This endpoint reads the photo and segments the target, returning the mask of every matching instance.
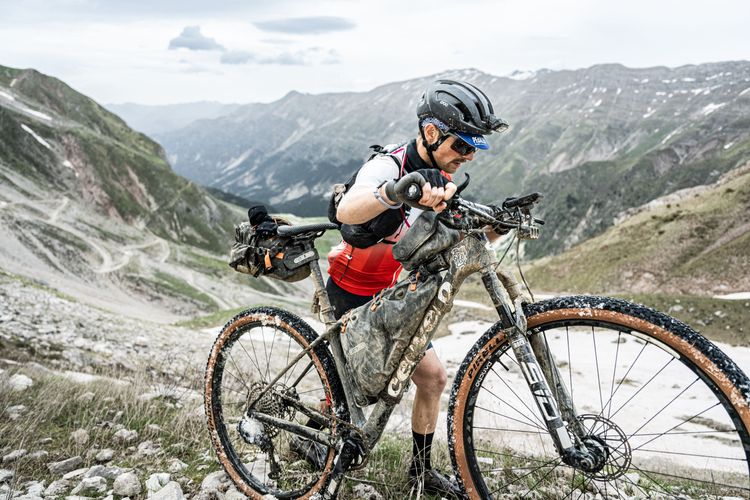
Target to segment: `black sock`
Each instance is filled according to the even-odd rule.
[[[431,469],[430,457],[431,453],[431,449],[434,433],[426,434],[420,434],[413,431],[413,456],[409,475],[416,476],[422,475],[426,471]]]

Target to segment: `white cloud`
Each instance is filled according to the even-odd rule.
[[[294,89],[304,92],[362,91],[384,83],[437,73],[447,69],[473,67],[492,74],[504,75],[519,70],[579,68],[599,63],[619,62],[632,67],[665,66],[748,58],[745,20],[750,18],[750,3],[745,0],[715,0],[708,10],[702,3],[634,0],[616,3],[588,0],[512,2],[508,0],[474,0],[470,8],[439,0],[383,1],[373,10],[371,2],[348,0],[262,2],[255,0],[205,3],[196,0],[155,2],[107,2],[103,0],[31,0],[20,2],[3,1],[0,19],[0,64],[18,67],[33,67],[58,77],[99,101],[159,103],[204,100],[235,102],[271,101]],[[295,27],[277,25],[273,36],[256,25],[272,20],[341,18],[353,25],[347,30],[313,28],[314,22]],[[170,42],[187,27],[201,27],[190,40],[215,50],[166,50]],[[192,43],[179,36],[184,47]]]
[[[224,51],[225,49],[222,45],[216,42],[215,39],[207,37],[202,34],[199,26],[189,26],[184,28],[180,35],[169,42],[168,49],[173,50],[183,48],[191,50],[209,50]]]
[[[354,29],[356,25],[351,21],[345,18],[333,16],[314,16],[310,17],[299,17],[285,18],[254,22],[254,26],[263,31],[293,34],[319,34],[340,31],[344,31]]]

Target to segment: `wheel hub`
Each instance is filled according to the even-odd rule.
[[[263,394],[261,394],[267,384],[260,382],[255,382],[248,388],[247,409],[242,420],[244,422],[252,418],[252,413],[259,413],[285,420],[292,420],[296,412],[294,406],[289,404],[289,399],[299,400],[295,390],[286,387],[282,384],[277,384]],[[280,429],[271,425],[258,423],[263,427],[263,434],[269,439],[275,437],[278,433]]]
[[[620,427],[612,421],[601,416],[590,414],[578,415],[578,420],[586,432],[583,442],[589,451],[593,460],[592,467],[585,471],[593,478],[599,480],[610,480],[620,477],[628,471],[631,461],[631,449],[627,437]]]

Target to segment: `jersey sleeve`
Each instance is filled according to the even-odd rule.
[[[396,179],[399,177],[399,170],[394,161],[389,156],[378,156],[369,161],[364,164],[358,173],[353,187],[360,188],[366,188],[373,189],[382,183],[389,180]]]

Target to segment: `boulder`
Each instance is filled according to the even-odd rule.
[[[63,479],[58,480],[54,481],[45,489],[44,494],[45,497],[56,497],[63,496],[65,492],[69,491],[70,485],[70,481]]]
[[[24,391],[33,385],[34,381],[30,378],[22,374],[16,374],[9,378],[9,384],[11,389],[16,392],[20,392]]]
[[[136,474],[132,472],[127,472],[120,475],[114,480],[113,487],[113,493],[118,496],[129,497],[137,495],[141,492],[141,484]]]
[[[51,474],[64,474],[68,472],[72,471],[79,467],[83,462],[82,458],[80,456],[76,456],[64,460],[47,464],[48,469]]]
[[[184,496],[180,485],[174,481],[170,481],[166,485],[149,497],[152,500],[184,500]]]
[[[167,473],[153,473],[147,480],[145,484],[147,491],[147,497],[151,497],[155,493],[163,488],[166,484],[170,482],[171,476]]]
[[[87,477],[81,480],[81,482],[72,490],[71,494],[76,495],[81,494],[85,496],[89,496],[100,497],[102,493],[106,492],[107,488],[107,482],[105,478],[97,476],[92,477]]]

